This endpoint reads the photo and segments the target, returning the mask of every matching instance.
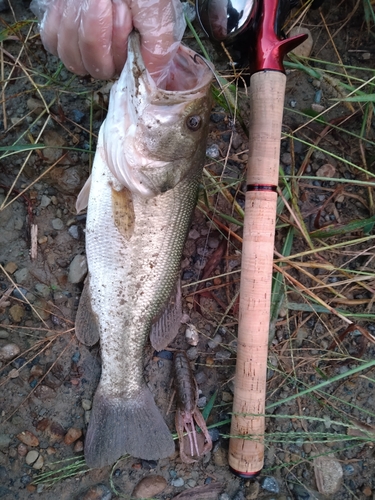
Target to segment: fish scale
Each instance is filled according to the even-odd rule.
[[[175,448],[172,436],[144,380],[144,349],[149,336],[153,347],[159,350],[164,349],[177,333],[181,317],[181,294],[178,281],[182,251],[195,204],[204,162],[211,103],[210,92],[211,72],[207,65],[190,50],[181,45],[170,68],[170,89],[158,89],[145,69],[142,59],[138,34],[132,34],[129,38],[127,62],[118,82],[112,87],[108,115],[100,130],[92,174],[76,204],[81,208],[89,192],[86,234],[86,249],[89,272],[82,294],[76,320],[76,335],[84,343],[92,345],[100,339],[102,366],[101,378],[95,394],[85,441],[85,458],[89,467],[100,467],[112,464],[124,454],[150,460],[170,456]]]

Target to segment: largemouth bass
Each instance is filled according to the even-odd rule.
[[[181,316],[181,299],[177,285],[182,251],[194,207],[204,161],[211,105],[210,86],[212,74],[206,63],[191,50],[181,45],[173,59],[166,90],[157,88],[146,69],[141,56],[139,36],[134,32],[129,38],[127,62],[119,80],[115,83],[111,91],[108,115],[100,130],[91,179],[77,200],[77,209],[82,208],[89,189],[86,235],[86,249],[89,273],[82,295],[76,321],[76,335],[85,344],[92,345],[100,339],[102,366],[101,378],[95,395],[85,442],[85,458],[89,467],[100,467],[112,464],[124,454],[146,459],[159,459],[171,455],[175,448],[171,434],[143,377],[144,348],[150,334],[152,345],[160,351],[176,336]]]

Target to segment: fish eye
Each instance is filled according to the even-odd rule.
[[[198,115],[191,115],[193,116],[189,116],[186,121],[186,124],[189,129],[193,131],[196,131],[201,127],[202,121],[201,117]]]

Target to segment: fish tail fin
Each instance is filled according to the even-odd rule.
[[[107,394],[99,386],[94,398],[87,434],[85,440],[85,459],[88,466],[92,468],[100,468],[112,464],[123,455],[128,454],[134,457],[152,460],[168,457],[174,453],[175,447],[172,436],[158,408],[150,391],[146,386],[141,389],[136,397],[130,400]]]

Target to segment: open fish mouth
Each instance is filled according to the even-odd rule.
[[[139,33],[134,32],[129,36],[128,59],[119,79],[112,88],[108,116],[103,126],[104,143],[110,142],[114,145],[106,150],[106,162],[111,172],[121,185],[126,186],[130,191],[146,197],[151,197],[172,188],[187,175],[187,171],[181,171],[181,175],[176,177],[177,162],[182,158],[186,159],[193,155],[195,145],[200,136],[205,137],[207,132],[201,125],[200,111],[207,106],[207,90],[212,78],[212,72],[207,62],[190,49],[181,45],[170,65],[165,89],[158,88],[146,68],[142,57]]]

